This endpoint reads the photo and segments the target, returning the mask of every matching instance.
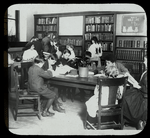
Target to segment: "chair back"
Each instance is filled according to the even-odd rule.
[[[33,65],[33,62],[21,62],[21,81],[20,88],[22,89],[26,89],[27,87],[25,83],[28,81],[28,72],[29,68]]]
[[[16,97],[17,101],[19,97],[19,88],[20,88],[19,84],[19,80],[18,76],[19,78],[18,73],[16,69],[14,69],[14,77],[15,87]]]
[[[123,77],[121,78],[100,78],[98,79],[99,89],[99,104],[101,107],[101,102],[102,98],[101,100],[102,93],[102,89],[104,94],[106,92],[103,90],[106,90],[102,88],[107,87],[108,87],[108,100],[107,98],[108,102],[108,105],[105,106],[107,107],[115,105],[117,92],[119,87],[119,86],[123,86],[123,94],[126,89],[126,86],[128,77]]]

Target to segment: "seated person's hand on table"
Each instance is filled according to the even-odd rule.
[[[59,72],[55,71],[51,69],[48,69],[48,71],[51,71],[53,76],[54,77],[59,75]]]

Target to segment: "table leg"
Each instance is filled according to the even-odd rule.
[[[83,102],[85,101],[85,93],[84,89],[79,88],[80,92],[80,99],[81,97],[80,101]]]
[[[74,100],[76,88],[72,88],[71,97],[71,101],[74,102]]]

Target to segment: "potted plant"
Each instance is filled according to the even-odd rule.
[[[78,72],[80,77],[88,77],[89,67],[91,63],[90,61],[91,53],[88,53],[86,50],[85,56],[84,54],[83,58],[79,58],[78,61]]]

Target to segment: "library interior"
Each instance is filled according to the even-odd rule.
[[[5,84],[7,84],[4,100],[4,105],[5,125],[11,133],[22,135],[133,135],[145,130],[147,122],[147,43],[147,17],[144,8],[136,4],[115,4],[108,4],[15,4],[10,6],[6,11],[4,17],[4,36],[6,41],[4,53],[4,62]]]

